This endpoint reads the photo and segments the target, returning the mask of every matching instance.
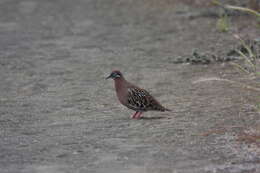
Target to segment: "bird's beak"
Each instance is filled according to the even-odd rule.
[[[112,77],[110,74],[108,77],[105,78],[108,79]]]

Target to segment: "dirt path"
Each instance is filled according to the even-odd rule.
[[[241,131],[259,123],[259,115],[255,111],[254,105],[257,93],[220,81],[199,82],[208,77],[243,80],[228,64],[200,65],[174,64],[173,59],[190,53],[195,48],[205,51],[222,52],[233,42],[232,38],[215,31],[215,19],[202,17],[192,20],[176,12],[176,8],[168,6],[163,10],[144,1],[128,2],[109,0],[39,1],[5,0],[0,3],[0,135],[0,173],[8,173],[117,173],[211,173],[222,172],[229,173],[260,172],[260,151],[237,141],[237,136]],[[127,79],[147,89],[166,106],[174,110],[174,113],[161,113],[151,112],[143,114],[148,118],[136,121],[130,119],[131,111],[119,105],[115,95],[112,81],[103,80],[112,69],[121,69]]]

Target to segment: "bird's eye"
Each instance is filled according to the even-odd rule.
[[[122,76],[118,73],[115,72],[112,74],[113,78],[118,78]]]
[[[121,77],[121,75],[117,73],[116,73],[115,77],[117,78]]]

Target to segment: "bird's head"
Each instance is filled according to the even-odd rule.
[[[115,80],[115,79],[119,79],[124,77],[123,76],[121,72],[117,70],[113,70],[115,71],[112,71],[110,75],[105,79],[107,79],[111,78]]]

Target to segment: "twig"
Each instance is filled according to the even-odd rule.
[[[196,84],[201,82],[212,81],[222,81],[227,82],[232,84],[236,84],[243,88],[255,91],[260,92],[260,88],[256,88],[245,84],[243,84],[239,82],[234,81],[226,79],[217,78],[215,77],[211,77],[213,78],[201,79],[193,82],[193,84]]]
[[[222,7],[227,9],[231,9],[235,10],[244,11],[252,14],[258,17],[260,17],[260,13],[254,10],[248,8],[236,6],[231,5],[227,5],[223,4],[216,0],[213,0],[212,3],[216,5],[218,5]]]

